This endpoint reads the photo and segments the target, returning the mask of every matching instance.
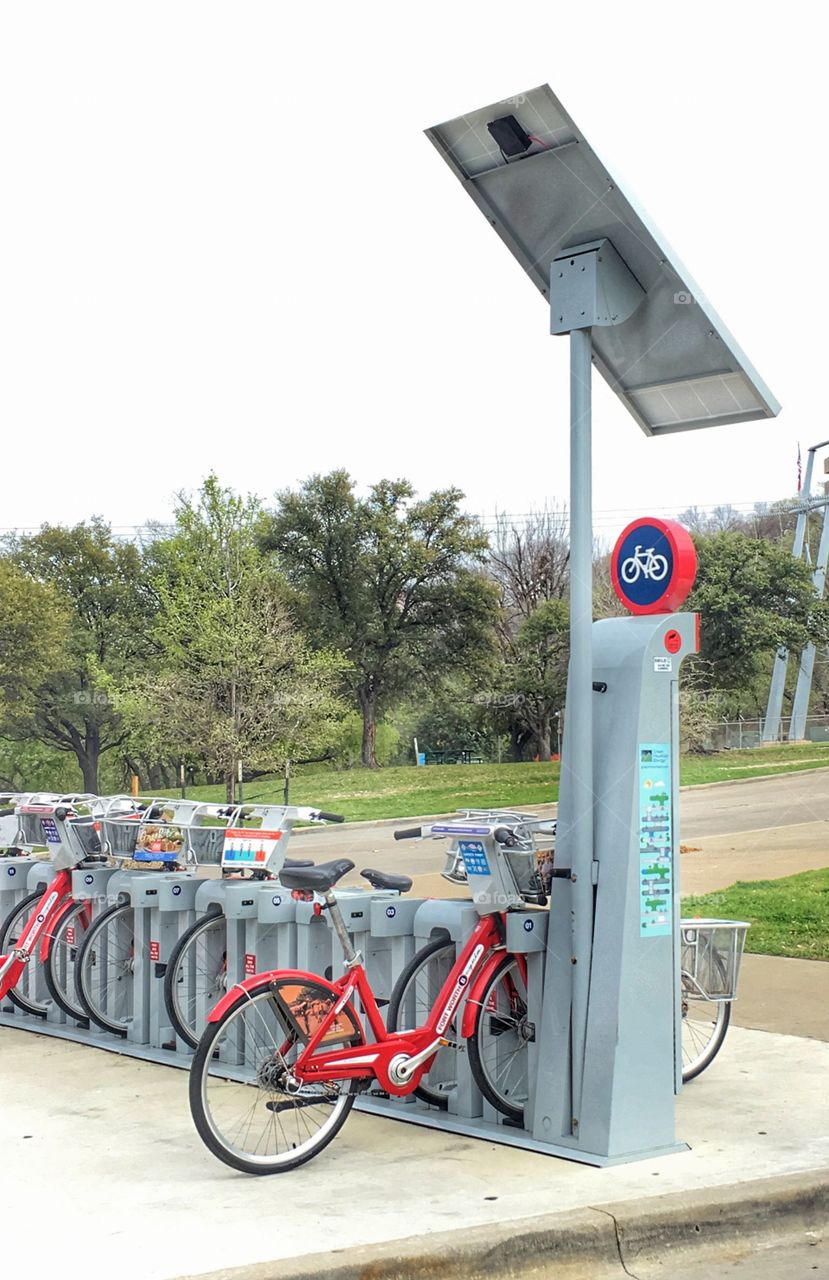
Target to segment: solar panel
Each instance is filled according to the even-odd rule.
[[[648,436],[776,416],[781,408],[670,247],[611,175],[547,85],[432,127],[426,133],[544,297],[549,299],[550,264],[566,250],[607,238],[647,295],[626,321],[591,329],[595,364]],[[492,135],[487,126],[500,121]],[[516,155],[528,139],[530,148]]]

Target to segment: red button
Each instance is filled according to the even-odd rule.
[[[265,851],[261,850],[256,852],[256,861],[261,862],[265,861]]]
[[[676,629],[671,629],[666,634],[664,640],[666,650],[670,653],[674,654],[678,652],[682,645],[682,639],[680,634]]]

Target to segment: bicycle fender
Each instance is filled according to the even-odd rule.
[[[505,953],[502,949],[491,953],[471,987],[464,1006],[461,1028],[461,1037],[466,1040],[474,1033],[475,1021],[484,991],[495,970],[504,958]]]
[[[207,1019],[208,1023],[218,1022],[230,1007],[237,1003],[241,997],[255,989],[259,989],[264,983],[288,980],[301,984],[312,983],[327,988],[337,999],[341,994],[340,989],[320,975],[305,971],[281,969],[270,971],[264,971],[233,985],[211,1011]]]
[[[56,910],[49,929],[45,930],[39,944],[39,963],[45,963],[48,957],[49,949],[56,931],[67,912],[76,905],[76,900],[70,897]]]

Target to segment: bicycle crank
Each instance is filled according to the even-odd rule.
[[[439,1047],[448,1045],[449,1041],[444,1038],[439,1037],[419,1053],[413,1055],[399,1054],[392,1058],[388,1064],[387,1071],[390,1081],[397,1086],[403,1087],[409,1083],[417,1069],[433,1055]]]

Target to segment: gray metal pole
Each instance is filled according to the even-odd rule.
[[[591,329],[570,332],[570,412],[570,701],[567,707],[567,755],[572,797],[572,826],[570,837],[572,883],[572,1092],[574,1131],[578,1128],[581,1100],[593,931],[594,900],[592,878],[593,846],[592,658],[593,585],[592,472],[592,406],[591,391],[592,357]]]
[[[809,643],[802,652],[792,710],[789,734],[789,741],[795,741],[803,739],[805,735],[815,658],[815,644]],[[823,522],[817,557],[816,567],[813,576],[813,583],[817,596],[822,599],[824,593],[829,552],[829,504],[823,510]]]
[[[780,735],[781,716],[788,662],[788,650],[781,648],[775,658],[763,731],[763,742],[776,742]],[[804,482],[800,497],[804,506],[798,515],[792,552],[793,558],[798,560],[802,557],[806,530],[808,510],[807,506],[810,493],[813,467],[816,449],[822,446],[818,445],[808,449]]]

